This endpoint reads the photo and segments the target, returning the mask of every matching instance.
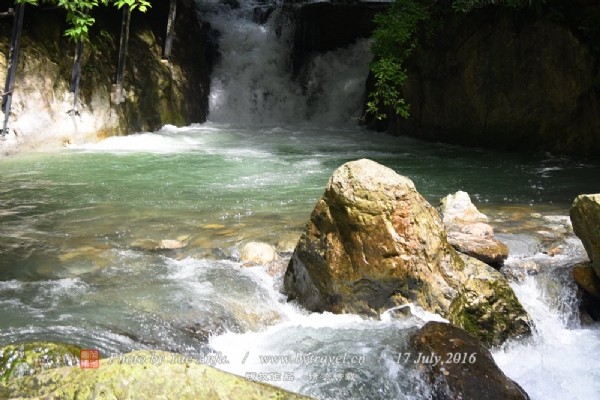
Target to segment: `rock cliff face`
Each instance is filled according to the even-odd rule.
[[[84,48],[81,67],[82,73],[79,100],[74,111],[73,94],[69,92],[75,45],[63,36],[65,16],[60,10],[43,7],[26,6],[24,27],[9,125],[11,132],[0,144],[0,154],[37,147],[50,147],[141,131],[154,130],[165,124],[185,124],[204,121],[206,116],[209,79],[202,43],[201,27],[197,21],[194,1],[180,1],[175,28],[175,40],[170,64],[161,60],[165,33],[168,2],[158,2],[145,14],[133,12],[124,85],[126,101],[117,105],[110,97],[116,73],[121,14],[111,7],[96,12],[96,23]],[[12,18],[4,17],[0,21],[0,83],[5,81],[8,49],[12,26]]]
[[[373,161],[364,159],[344,164],[334,172],[322,197],[318,202],[296,247],[284,278],[285,289],[290,296],[312,311],[346,312],[374,316],[391,307],[412,303],[441,315],[480,338],[488,345],[496,345],[511,337],[530,334],[529,318],[510,287],[499,272],[487,265],[469,257],[461,258],[448,242],[446,232],[438,213],[417,191],[412,181]]]
[[[429,140],[513,150],[528,151],[541,149],[559,152],[600,157],[600,75],[598,50],[582,39],[583,28],[525,11],[509,11],[500,7],[490,7],[469,14],[451,13],[444,21],[444,27],[435,34],[421,40],[408,67],[409,77],[403,88],[404,95],[411,108],[411,117],[407,120],[395,119],[390,128],[396,134],[406,134]],[[600,20],[600,5],[587,1],[576,1],[572,9]],[[584,24],[580,15],[577,20]]]

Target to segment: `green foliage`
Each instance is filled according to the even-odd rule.
[[[371,64],[371,70],[375,78],[374,90],[370,93],[367,105],[367,112],[373,115],[380,120],[387,117],[384,109],[392,109],[397,115],[407,118],[409,114],[409,106],[401,96],[400,89],[407,77],[405,63],[416,45],[416,33],[421,23],[429,18],[428,6],[433,2],[411,0],[396,0],[390,7],[389,11],[375,16],[375,23],[377,27],[373,35],[374,43],[372,48],[375,59]]]
[[[438,14],[443,15],[447,12],[469,12],[475,9],[487,6],[496,6],[517,9],[534,9],[541,13],[549,0],[457,0],[449,1],[427,0],[395,0],[386,13],[378,14],[375,18],[376,28],[372,37],[374,42],[372,48],[374,59],[370,67],[375,79],[374,87],[369,96],[367,103],[367,113],[372,115],[379,120],[387,118],[386,110],[391,110],[400,117],[408,118],[410,106],[402,97],[401,88],[407,78],[405,64],[417,44],[417,32],[423,28],[428,32],[439,27],[444,20],[434,16]],[[435,20],[436,25],[427,22]]]
[[[139,11],[144,12],[151,6],[150,1],[146,0],[16,0],[17,3],[24,3],[34,5],[38,5],[41,3],[55,5],[64,9],[67,13],[67,21],[69,26],[64,35],[75,41],[82,40],[87,40],[90,27],[95,23],[95,19],[91,15],[92,10],[100,5],[107,5],[111,3],[119,9],[126,5],[132,10],[138,9]]]

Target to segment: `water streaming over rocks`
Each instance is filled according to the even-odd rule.
[[[271,277],[262,265],[241,269],[240,252],[245,243],[256,241],[276,245],[297,240],[332,171],[346,161],[369,157],[411,178],[420,192],[435,205],[443,196],[463,189],[489,218],[499,238],[507,242],[512,254],[506,262],[516,268],[527,261],[536,266],[511,284],[537,325],[534,336],[524,343],[512,342],[493,352],[500,367],[535,399],[596,398],[600,392],[600,327],[579,324],[576,293],[566,267],[585,257],[580,243],[557,216],[566,216],[572,199],[581,192],[600,192],[597,179],[600,165],[548,155],[518,156],[396,138],[337,124],[360,115],[345,110],[330,119],[329,113],[339,107],[340,96],[334,96],[333,105],[312,112],[306,89],[295,86],[277,53],[287,58],[285,44],[260,42],[285,38],[285,29],[277,35],[276,12],[262,25],[243,18],[244,8],[229,12],[217,11],[210,19],[216,29],[236,28],[243,30],[237,40],[222,33],[222,56],[214,72],[211,123],[183,128],[165,127],[159,132],[120,137],[50,153],[29,153],[0,161],[0,344],[37,340],[67,341],[85,348],[99,349],[104,356],[139,349],[170,350],[200,358],[219,352],[223,357],[213,358],[217,367],[323,399],[428,399],[432,392],[416,375],[416,366],[403,364],[398,356],[407,351],[408,337],[427,321],[441,318],[413,307],[409,315],[392,309],[377,321],[356,316],[308,313],[281,295],[281,276]],[[235,59],[235,42],[242,36],[254,41],[243,49],[258,50],[249,68],[275,57],[267,80],[239,66],[246,56]],[[352,66],[365,44],[360,42],[356,48],[323,55],[314,64]],[[320,88],[339,83],[341,88],[354,79],[327,70]],[[179,241],[177,248],[161,249],[142,243],[159,243],[164,240]],[[363,93],[351,91],[343,103],[358,104]],[[326,104],[331,95],[314,100]],[[283,96],[271,102],[270,93]],[[288,245],[282,263],[290,257]]]

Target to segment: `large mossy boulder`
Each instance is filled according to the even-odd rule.
[[[249,399],[308,399],[303,396],[261,383],[248,380],[172,353],[156,351],[137,351],[122,355],[120,359],[127,362],[117,362],[118,358],[111,362],[106,359],[100,360],[100,366],[96,369],[82,369],[78,367],[65,367],[51,370],[29,377],[11,379],[0,394],[9,399],[59,399],[63,400],[86,399],[152,399],[163,398],[187,400]]]
[[[474,337],[470,335],[465,331],[449,324],[437,322],[429,322],[411,337],[410,341],[412,353],[428,357],[434,355],[441,358],[433,360],[427,357],[428,362],[418,363],[426,379],[432,386],[432,399],[475,399],[498,400],[524,400],[530,398],[520,386],[505,375],[497,365],[489,351]]]
[[[447,318],[485,340],[488,345],[498,344],[508,337],[529,334],[529,318],[512,291],[500,274],[486,275],[480,272],[492,267],[477,266],[477,273],[473,273],[448,242],[443,224],[437,212],[417,191],[412,181],[373,161],[364,159],[344,164],[334,172],[323,195],[317,204],[291,258],[284,280],[284,287],[290,299],[295,299],[311,311],[330,311],[336,313],[353,313],[374,316],[391,307],[413,303]],[[514,321],[507,321],[504,315],[508,310]],[[504,306],[497,310],[496,303],[501,299]]]
[[[585,248],[594,270],[599,277],[600,275],[600,194],[584,194],[577,197],[574,201],[570,211],[571,220],[575,234],[580,238]]]

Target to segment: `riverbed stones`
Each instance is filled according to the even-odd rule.
[[[594,270],[599,277],[600,275],[600,194],[584,194],[578,196],[574,201],[570,211],[571,220],[575,234],[580,238],[585,248]]]
[[[266,243],[258,242],[247,242],[243,247],[240,254],[240,258],[242,262],[246,265],[266,265],[280,259],[274,247]]]
[[[428,322],[411,337],[410,343],[412,356],[427,381],[431,384],[433,399],[475,399],[498,400],[524,400],[529,398],[524,389],[505,375],[497,365],[489,351],[474,337],[470,335],[464,330],[446,323],[436,322]]]
[[[505,338],[529,333],[529,329],[522,329],[521,322],[530,320],[501,274],[487,275],[480,273],[481,266],[467,266],[448,242],[442,221],[438,213],[417,191],[412,181],[373,161],[363,159],[344,164],[333,173],[322,197],[317,203],[294,251],[284,278],[284,287],[290,299],[295,299],[310,310],[360,314],[374,316],[391,307],[413,303],[447,318],[479,336],[491,345],[501,343]],[[515,326],[500,315],[508,310],[510,316],[520,318]],[[496,311],[495,304],[504,296],[508,296],[500,309]],[[503,288],[496,296],[492,293],[497,286]],[[485,294],[474,293],[474,288],[485,290]],[[478,321],[481,316],[487,320]]]
[[[476,258],[488,264],[499,268],[507,258],[509,250],[506,244],[494,238],[494,232],[493,227],[484,222],[488,220],[487,216],[479,211],[471,201],[469,194],[463,191],[459,191],[446,197],[441,200],[439,208],[443,221],[448,233],[448,242],[458,251]]]
[[[67,367],[51,370],[29,377],[11,379],[5,388],[9,398],[30,399],[55,399],[68,400],[97,398],[108,399],[144,399],[167,398],[186,400],[204,399],[208,400],[229,399],[309,399],[282,389],[231,374],[200,363],[191,357],[179,354],[159,351],[136,351],[130,353],[122,354],[111,362],[107,359],[100,360],[99,368],[89,369]],[[222,357],[215,361],[226,363],[227,359]]]

